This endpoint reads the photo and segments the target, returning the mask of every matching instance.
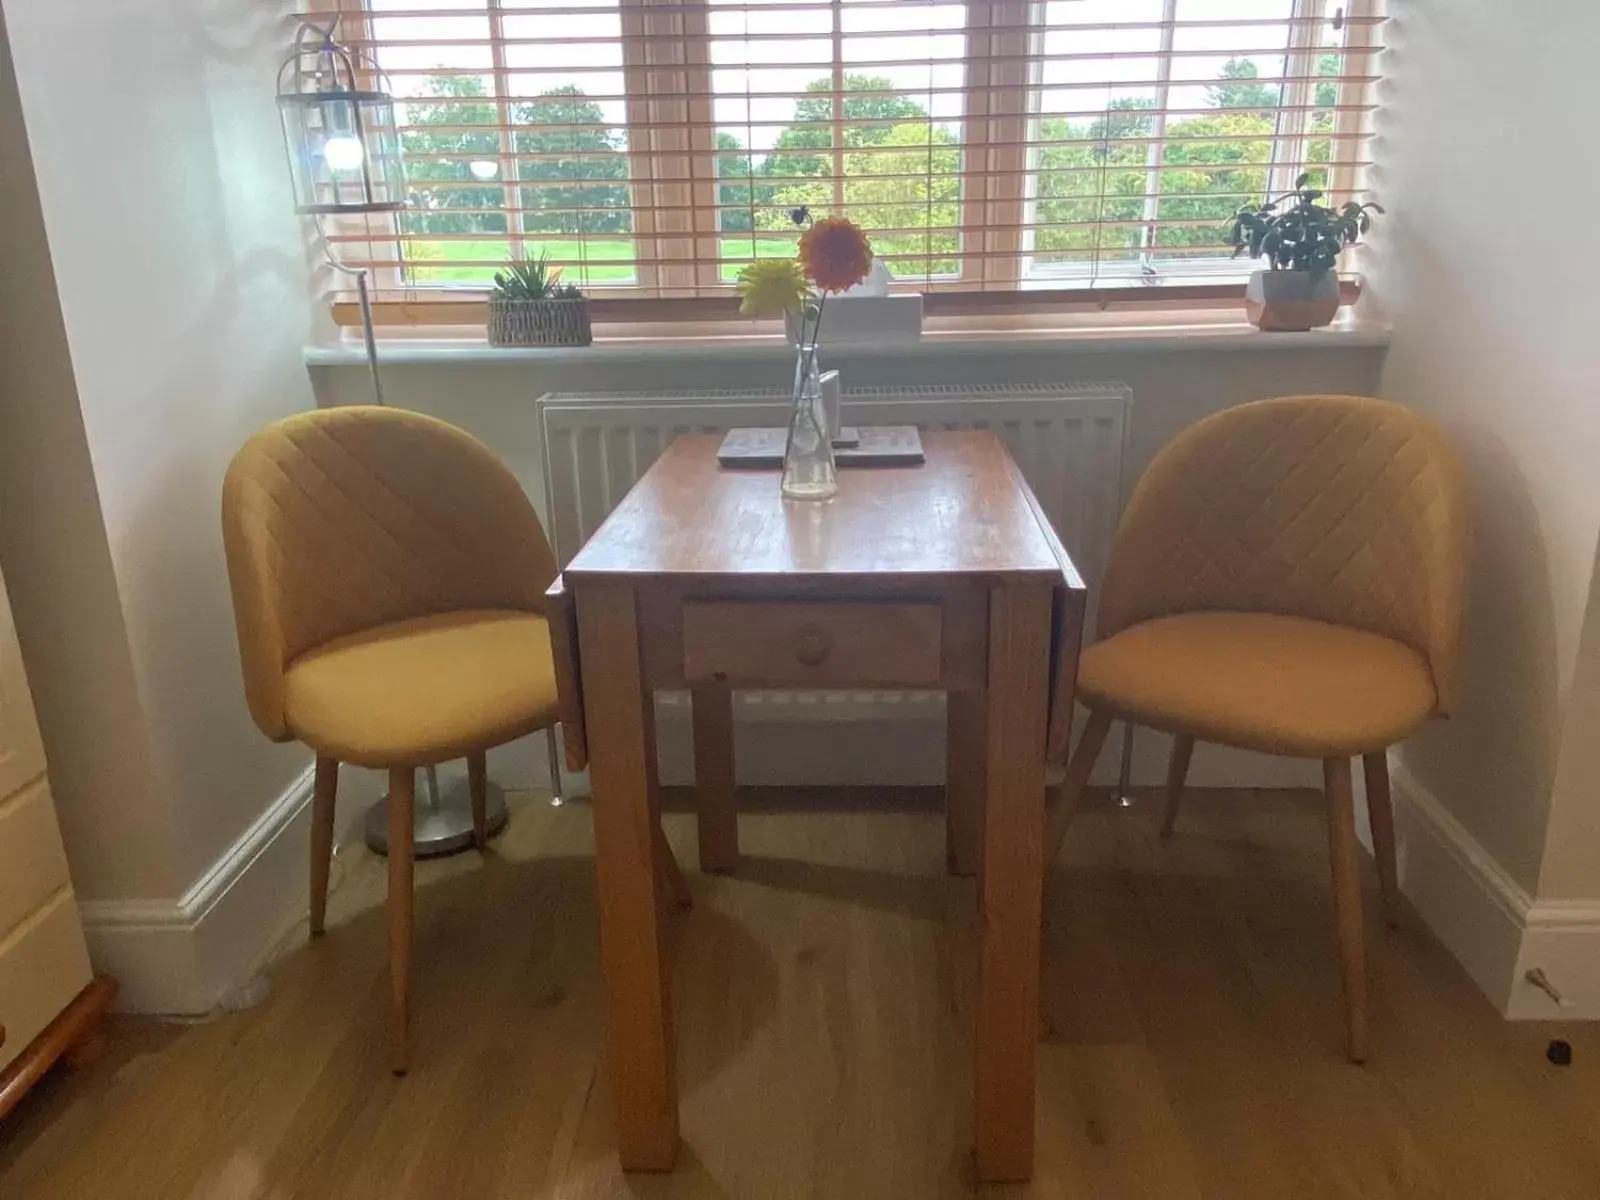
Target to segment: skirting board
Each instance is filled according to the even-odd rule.
[[[117,1008],[121,1011],[183,1015],[207,1014],[259,969],[283,933],[297,905],[304,907],[308,875],[309,808],[314,772],[308,767],[181,898],[174,900],[126,900],[81,903],[80,908],[94,968],[119,980]]]
[[[309,768],[276,799],[199,881],[178,899],[89,902],[80,905],[94,967],[120,980],[120,1010],[191,1015],[207,1013],[259,968],[305,900],[312,772]],[[1535,901],[1402,765],[1392,763],[1402,888],[1426,922],[1501,1012],[1514,1019],[1600,1019],[1600,901]],[[819,783],[939,782],[942,777],[942,703],[927,701],[920,712],[891,701],[889,711],[864,699],[849,712],[829,712],[839,722],[784,719],[775,714],[741,722],[742,744],[754,734],[763,762],[741,763],[741,779],[747,783],[790,782],[791,773]],[[686,704],[661,704],[663,777],[668,783],[692,780]],[[1564,998],[1561,1006],[1523,977],[1537,966]],[[1235,772],[1253,765],[1243,757],[1220,762],[1233,786],[1273,786],[1245,783]],[[1136,764],[1165,753],[1165,738],[1145,736]],[[862,772],[899,778],[849,779]],[[1146,782],[1147,770],[1136,769],[1136,782]],[[818,775],[818,762],[838,767]],[[1114,752],[1100,766],[1114,770]]]
[[[1391,758],[1401,888],[1423,918],[1501,1013],[1511,1019],[1600,1020],[1600,900],[1539,901],[1530,896],[1414,776]],[[1537,967],[1563,998],[1560,1004],[1524,977]]]

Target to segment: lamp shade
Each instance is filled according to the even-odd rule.
[[[297,211],[318,214],[393,212],[406,206],[406,189],[394,104],[380,72],[349,49],[333,41],[331,32],[306,23],[279,75],[278,100]]]

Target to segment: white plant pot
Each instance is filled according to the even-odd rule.
[[[1254,273],[1247,284],[1246,309],[1249,321],[1263,331],[1304,331],[1328,325],[1336,316],[1339,305],[1339,285],[1335,272],[1329,271],[1314,278],[1307,272],[1291,270],[1261,270]]]
[[[898,343],[911,343],[920,340],[923,311],[923,297],[919,294],[899,294],[887,296],[857,296],[845,294],[828,296],[822,311],[821,342],[825,349],[850,345]],[[786,317],[786,331],[791,344],[798,340],[799,320],[793,313]]]

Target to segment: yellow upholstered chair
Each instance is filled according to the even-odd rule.
[[[1402,406],[1360,397],[1305,396],[1259,401],[1215,415],[1183,433],[1157,455],[1136,488],[1114,538],[1099,604],[1098,641],[1081,653],[1078,696],[1091,716],[1052,803],[1046,849],[1053,856],[1113,720],[1122,719],[1173,734],[1163,837],[1171,833],[1195,740],[1323,761],[1349,1058],[1361,1062],[1366,1055],[1365,972],[1350,759],[1363,756],[1374,845],[1387,915],[1393,923],[1398,888],[1385,749],[1409,736],[1424,719],[1452,710],[1467,536],[1463,476],[1454,453],[1436,427]]]
[[[323,932],[339,763],[389,771],[388,918],[395,1070],[404,1072],[409,1056],[408,984],[412,919],[414,769],[464,756],[468,762],[476,841],[485,840],[485,751],[558,721],[558,696],[544,592],[557,575],[553,553],[536,515],[515,477],[480,442],[439,420],[396,409],[353,407],[305,413],[271,425],[250,438],[231,463],[223,489],[222,524],[247,701],[256,724],[274,741],[300,740],[316,752],[310,907],[311,934]]]

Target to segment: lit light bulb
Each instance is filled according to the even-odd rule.
[[[352,136],[336,136],[327,139],[323,148],[323,156],[329,168],[335,171],[349,171],[360,167],[364,157],[364,149],[360,140]]]
[[[469,167],[471,175],[480,180],[490,180],[497,176],[499,169],[498,163],[486,160],[478,160],[470,162]]]

